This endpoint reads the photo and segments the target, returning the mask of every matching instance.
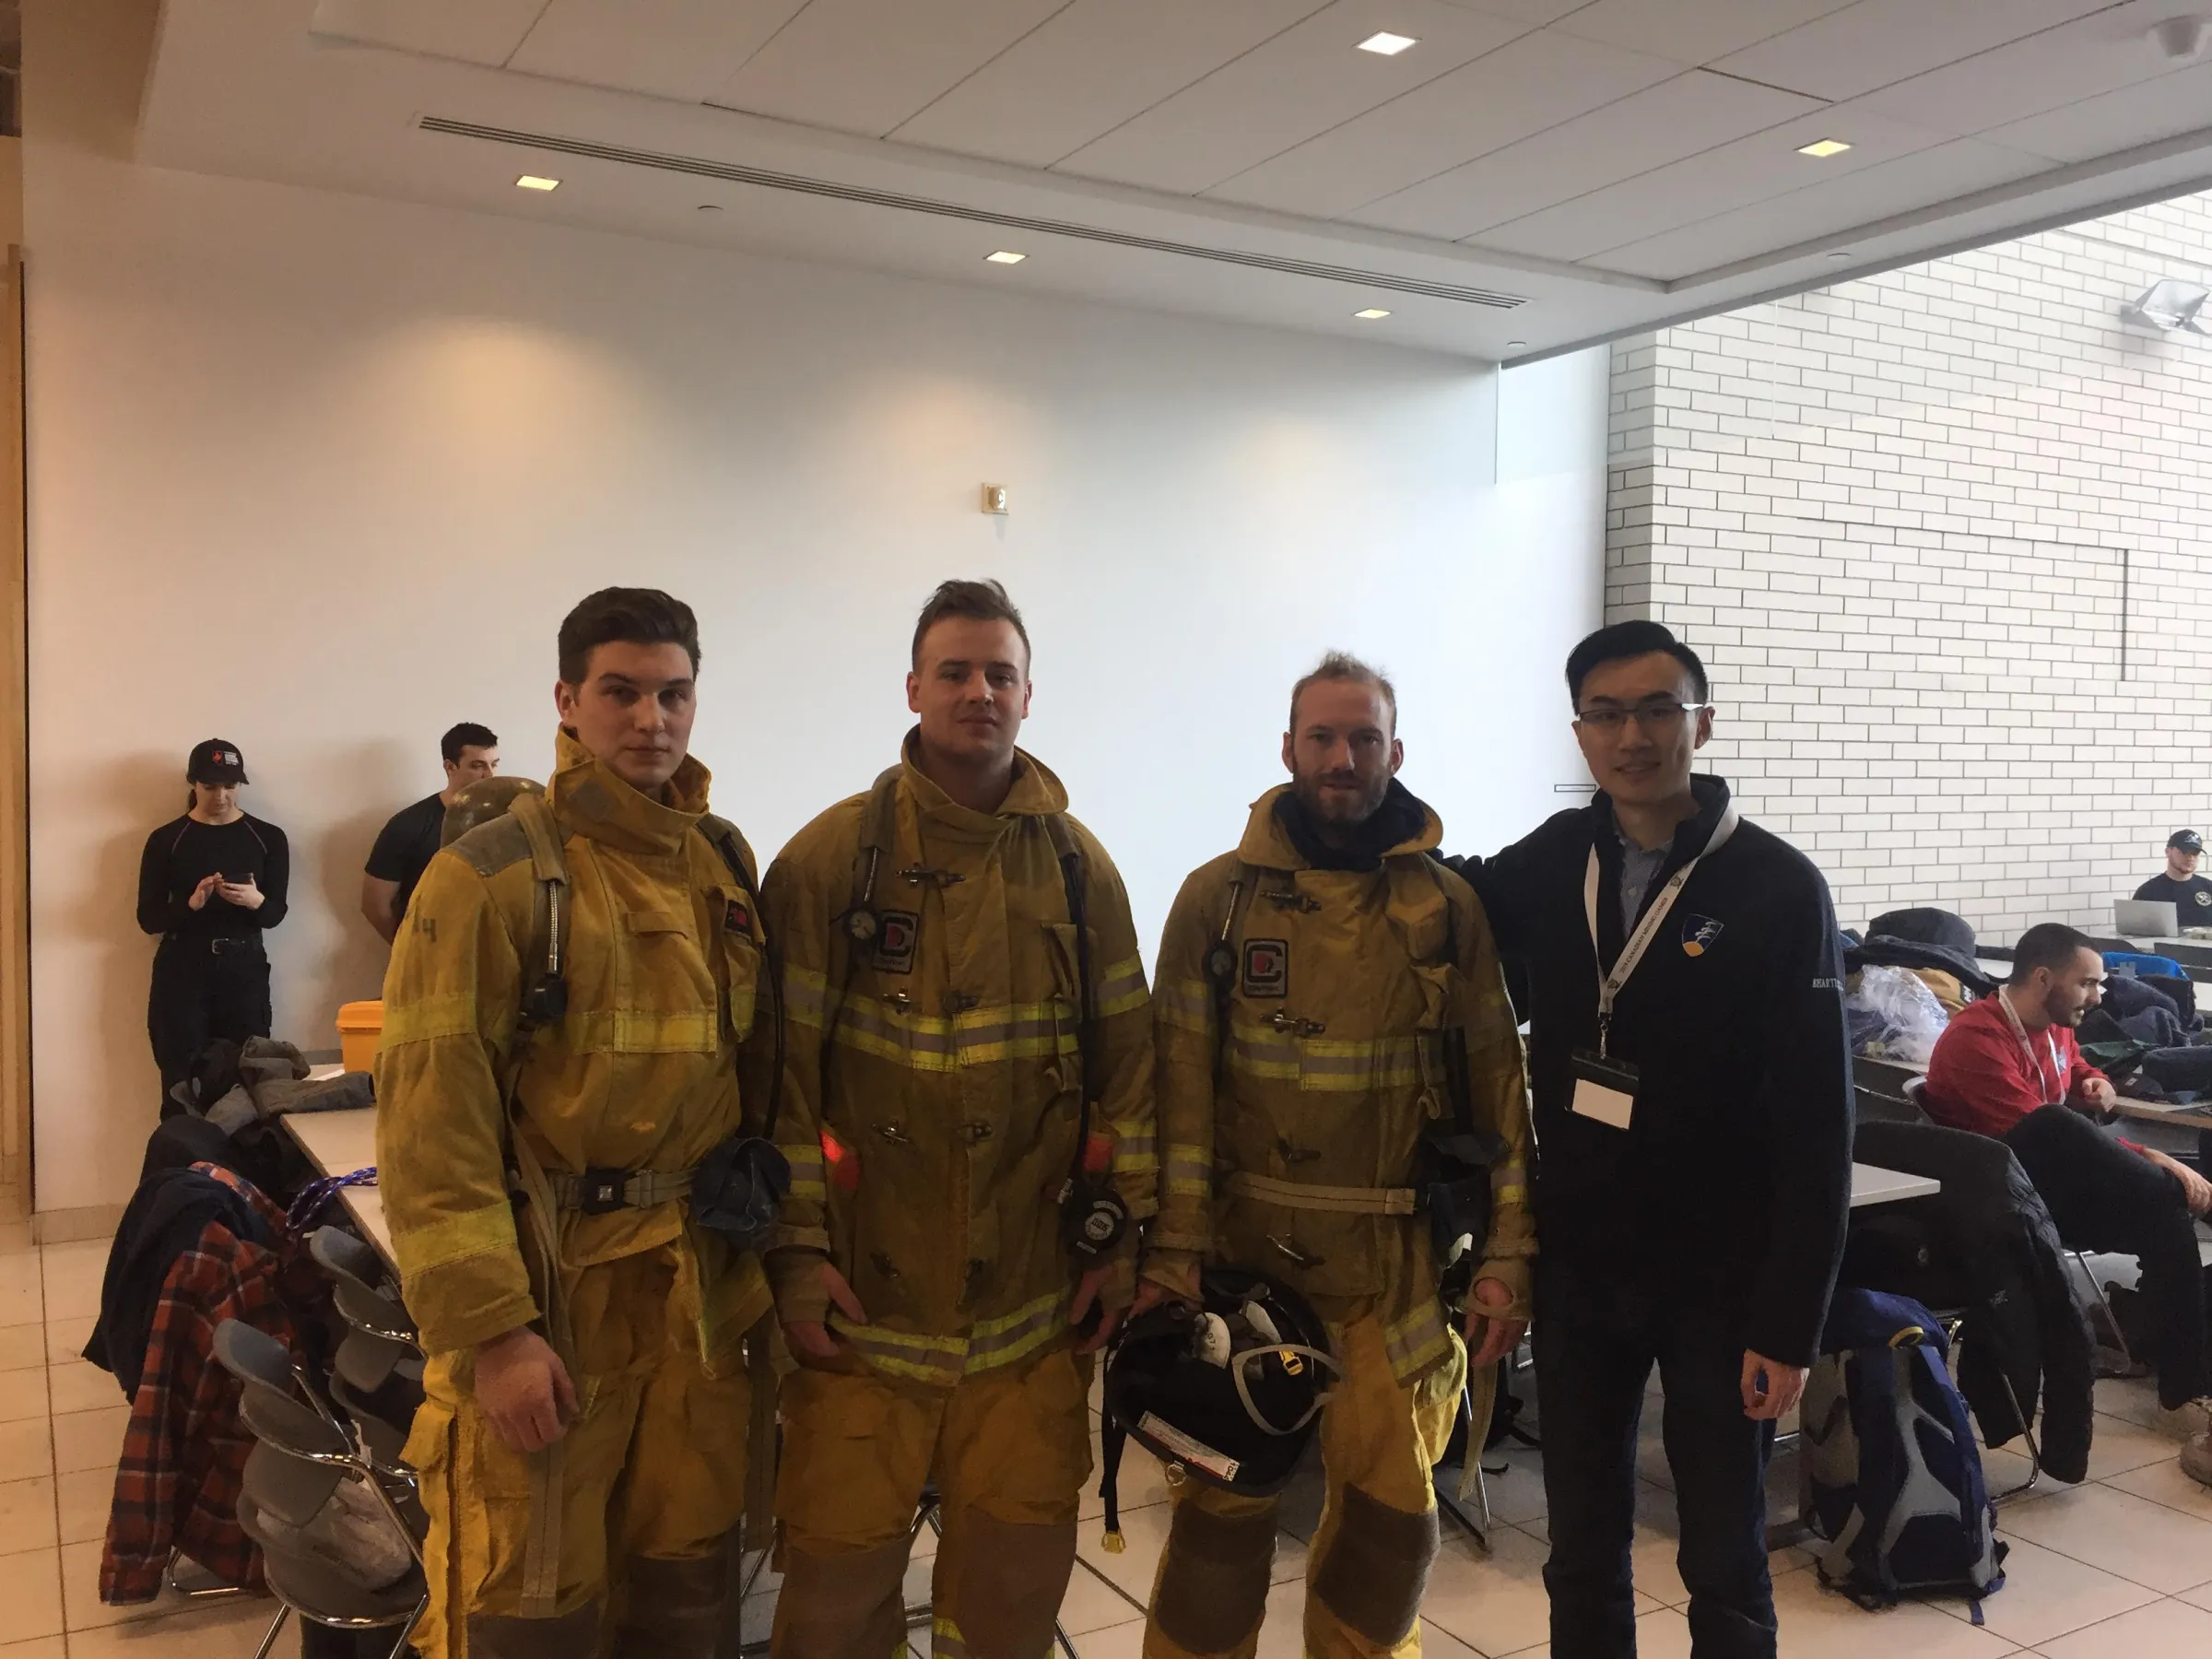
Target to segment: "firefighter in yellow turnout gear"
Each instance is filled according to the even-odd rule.
[[[380,1179],[406,1300],[430,1359],[406,1456],[423,1477],[430,1608],[414,1641],[432,1659],[553,1659],[712,1655],[726,1587],[725,1537],[743,1508],[748,1393],[740,1340],[770,1301],[759,1265],[692,1220],[688,1172],[741,1124],[740,1052],[773,1039],[749,853],[727,825],[706,816],[708,771],[687,755],[697,647],[690,610],[652,590],[607,590],[584,601],[563,625],[558,769],[547,795],[470,831],[432,859],[394,946],[378,1069]],[[558,937],[566,998],[546,993],[543,956]]]
[[[1534,1241],[1526,1185],[1526,1104],[1520,1043],[1485,919],[1469,888],[1427,856],[1441,836],[1438,818],[1394,780],[1401,757],[1389,684],[1351,659],[1332,656],[1296,690],[1284,755],[1294,780],[1256,803],[1239,849],[1193,873],[1174,903],[1162,942],[1155,1007],[1164,1202],[1145,1261],[1146,1289],[1194,1298],[1201,1260],[1261,1270],[1301,1291],[1328,1324],[1341,1373],[1320,1421],[1327,1497],[1311,1552],[1303,1651],[1321,1659],[1419,1653],[1418,1608],[1439,1540],[1430,1471],[1452,1435],[1474,1347],[1476,1424],[1488,1423],[1494,1367],[1524,1330]],[[1145,1641],[1147,1659],[1254,1653],[1270,1581],[1277,1500],[1230,1492],[1181,1479]],[[1489,1145],[1488,1238],[1469,1237],[1465,1315],[1447,1314],[1430,1215],[1415,1206],[1424,1134],[1468,1127]]]
[[[1089,1468],[1088,1359],[1078,1324],[1098,1307],[1109,1327],[1134,1293],[1135,1222],[1156,1209],[1149,1009],[1134,926],[1117,871],[1095,840],[1070,818],[1060,781],[1014,743],[1029,700],[1027,632],[997,583],[945,583],[917,627],[909,703],[921,717],[898,768],[804,828],[770,869],[764,899],[785,968],[790,1025],[782,1140],[794,1177],[769,1272],[798,1369],[784,1380],[778,1498],[785,1572],[772,1639],[777,1659],[844,1659],[901,1651],[901,1585],[919,1497],[933,1479],[942,1498],[945,1531],[934,1574],[935,1654],[1043,1659],[1074,1559],[1080,1487]],[[1087,1218],[1105,1241],[1120,1210],[1131,1220],[1104,1249],[1086,1256],[1065,1236]]]

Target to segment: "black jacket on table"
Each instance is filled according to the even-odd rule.
[[[1841,1256],[1849,1202],[1853,1109],[1837,931],[1825,880],[1804,854],[1748,821],[1693,873],[1615,1006],[1608,1053],[1641,1068],[1630,1127],[1625,1131],[1572,1112],[1571,1053],[1596,1048],[1599,974],[1584,910],[1585,866],[1594,846],[1599,857],[1598,931],[1606,964],[1616,960],[1635,919],[1620,915],[1620,845],[1608,798],[1600,794],[1589,806],[1559,814],[1490,860],[1448,860],[1477,890],[1502,956],[1527,971],[1530,1072],[1538,1148],[1535,1201],[1539,1244],[1549,1265],[1616,1277],[1633,1274],[1654,1299],[1742,1310],[1745,1347],[1786,1365],[1813,1361]],[[1709,841],[1729,801],[1724,781],[1694,777],[1699,815],[1681,825],[1644,905]]]

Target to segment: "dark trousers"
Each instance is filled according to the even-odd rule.
[[[2042,1198],[2065,1245],[2086,1251],[2133,1255],[2141,1263],[2139,1290],[2149,1351],[2145,1357],[2156,1371],[2161,1404],[2171,1408],[2212,1393],[2212,1375],[2207,1372],[2206,1290],[2194,1225],[2178,1180],[2114,1139],[2081,1114],[2065,1107],[2045,1107],[2024,1119],[2003,1137]]]
[[[153,1053],[161,1073],[165,1115],[169,1108],[168,1090],[189,1074],[192,1062],[210,1040],[221,1038],[238,1041],[271,1034],[272,1018],[268,960],[258,938],[220,942],[228,947],[216,951],[214,940],[165,937],[158,949],[153,967],[148,1006],[148,1030]]]
[[[1696,1659],[1773,1659],[1776,1631],[1765,1537],[1764,1478],[1774,1429],[1744,1417],[1739,1382],[1744,1347],[1741,1315],[1696,1305],[1688,1292],[1665,1298],[1620,1282],[1629,1271],[1538,1260],[1534,1331],[1551,1552],[1544,1574],[1550,1603],[1551,1651],[1556,1659],[1630,1659],[1636,1650],[1630,1566],[1639,1427],[1649,1374],[1656,1363],[1664,1386],[1663,1437],[1676,1486],[1680,1532],[1677,1565],[1690,1594],[1688,1619]]]

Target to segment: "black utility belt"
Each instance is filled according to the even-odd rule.
[[[264,944],[260,935],[195,935],[172,933],[164,936],[164,944],[186,950],[215,955],[239,954],[242,953],[260,955],[264,953]]]

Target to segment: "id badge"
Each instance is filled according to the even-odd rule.
[[[1584,1049],[1573,1053],[1571,1063],[1575,1086],[1571,1109],[1576,1113],[1626,1131],[1631,1124],[1640,1072],[1634,1065],[1617,1059],[1602,1057]]]

